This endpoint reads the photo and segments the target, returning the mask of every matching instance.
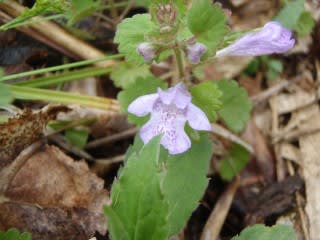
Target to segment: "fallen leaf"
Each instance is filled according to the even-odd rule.
[[[7,229],[11,227],[15,227],[25,231],[31,232],[33,236],[33,240],[42,239],[50,240],[59,239],[63,240],[78,239],[87,239],[93,236],[96,230],[105,235],[106,230],[106,224],[104,216],[102,212],[102,206],[108,202],[108,196],[107,191],[103,189],[104,185],[104,181],[91,172],[85,162],[76,162],[54,146],[46,146],[38,152],[34,154],[17,174],[5,194],[9,201],[0,204],[0,228]]]
[[[37,141],[42,137],[43,130],[46,125],[48,121],[54,119],[59,112],[65,112],[69,109],[64,106],[49,106],[41,111],[37,112],[33,112],[29,109],[26,110],[21,114],[12,118],[6,123],[0,124],[0,170],[11,163],[20,152],[28,146]]]

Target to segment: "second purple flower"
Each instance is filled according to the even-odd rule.
[[[256,56],[269,54],[276,53],[282,53],[286,52],[291,49],[295,45],[295,41],[292,37],[292,32],[284,27],[279,23],[273,21],[265,24],[263,28],[259,31],[247,34],[239,39],[229,46],[225,48],[220,50],[216,52],[216,57],[227,56]]]

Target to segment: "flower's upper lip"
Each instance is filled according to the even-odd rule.
[[[184,83],[180,83],[175,86],[164,91],[160,88],[158,88],[158,94],[160,99],[163,103],[168,105],[171,104],[175,104],[177,108],[181,109],[185,109],[191,101],[191,96],[183,84]]]

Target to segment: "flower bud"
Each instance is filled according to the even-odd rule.
[[[198,64],[199,63],[202,56],[206,51],[207,49],[205,45],[201,43],[195,43],[195,44],[187,46],[187,57],[190,62],[190,63],[194,64]]]
[[[292,36],[292,32],[284,27],[278,22],[271,21],[264,25],[262,29],[256,32],[249,33],[237,40],[232,44],[227,47],[216,52],[216,57],[231,56],[255,56],[271,54],[276,53],[284,53],[294,47],[295,41]]]
[[[138,53],[144,58],[145,62],[151,62],[156,56],[156,51],[154,47],[151,43],[147,42],[144,42],[140,44],[139,45],[137,48]]]

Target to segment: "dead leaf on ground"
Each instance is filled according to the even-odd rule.
[[[91,172],[85,162],[76,162],[67,156],[57,148],[52,146],[46,146],[40,151],[32,156],[16,176],[4,195],[11,200],[0,205],[0,224],[1,230],[7,229],[11,227],[17,227],[22,230],[31,232],[33,236],[33,240],[42,239],[51,240],[89,239],[97,230],[105,235],[106,229],[106,224],[104,216],[102,212],[102,206],[108,202],[108,196],[106,190],[103,189],[104,182]]]
[[[64,106],[50,106],[41,111],[34,113],[29,109],[25,110],[22,114],[17,117],[13,117],[6,123],[0,124],[0,170],[9,164],[18,156],[20,152],[28,146],[37,141],[42,137],[43,130],[46,125],[50,120],[54,119],[59,112],[64,112],[68,110],[68,108]]]

